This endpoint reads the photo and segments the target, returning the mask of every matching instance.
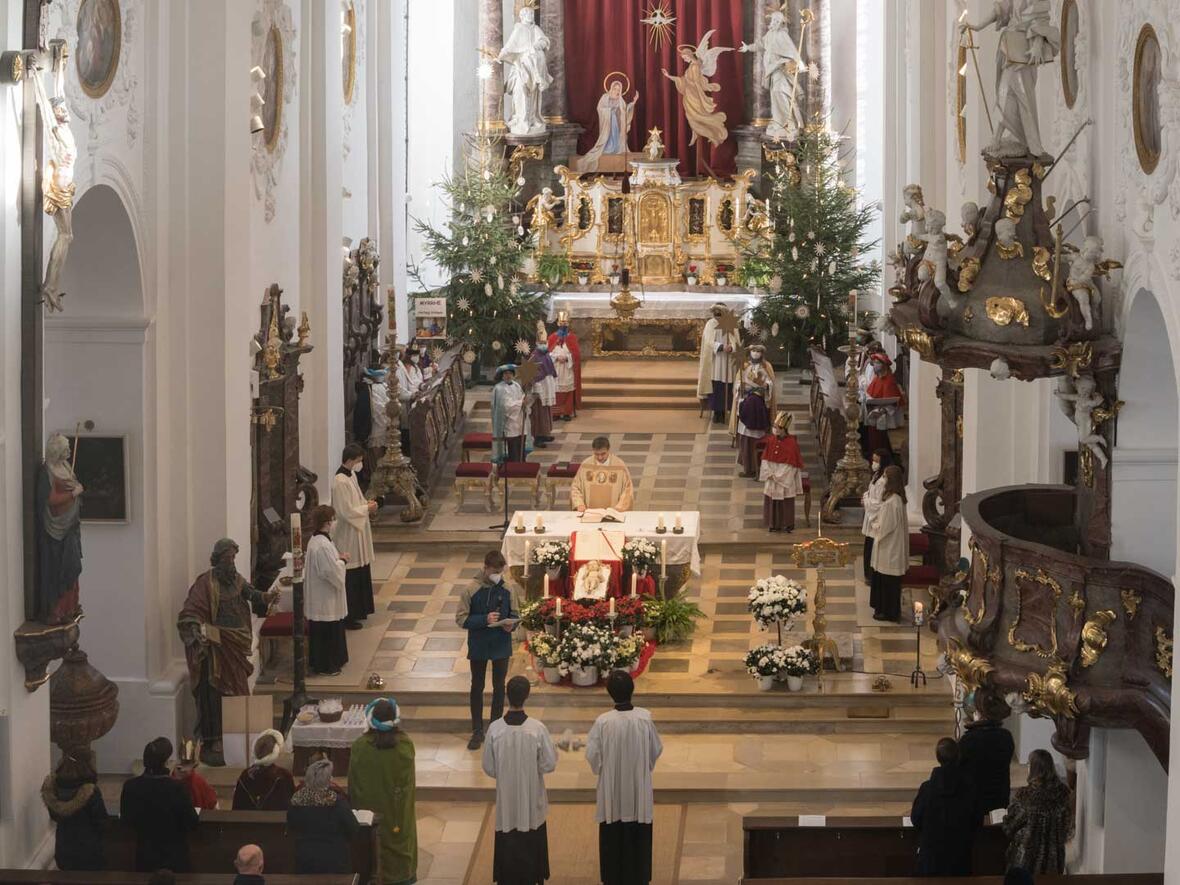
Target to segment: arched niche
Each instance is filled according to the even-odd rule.
[[[1155,295],[1144,289],[1136,291],[1126,315],[1124,346],[1118,393],[1124,404],[1118,420],[1116,445],[1113,451],[1112,530],[1112,558],[1144,564],[1168,576],[1176,570],[1177,510],[1177,455],[1180,406],[1174,381],[1174,359],[1164,316]]]

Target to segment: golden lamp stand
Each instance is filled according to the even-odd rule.
[[[827,653],[831,654],[835,671],[841,671],[837,642],[826,634],[826,586],[824,574],[824,567],[844,568],[851,564],[854,558],[850,543],[837,541],[823,537],[822,533],[814,540],[794,545],[791,556],[797,568],[814,568],[816,572],[816,588],[814,600],[814,612],[811,638],[802,644],[810,649],[817,655],[818,667],[819,691],[824,691],[824,660]]]

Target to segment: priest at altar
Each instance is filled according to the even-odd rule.
[[[592,441],[593,454],[583,461],[571,485],[570,496],[572,509],[582,513],[588,509],[594,510],[611,508],[623,512],[631,510],[634,502],[633,486],[629,470],[624,462],[610,452],[610,439],[602,435]]]

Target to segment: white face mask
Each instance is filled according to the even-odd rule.
[[[498,584],[502,579],[502,573],[492,573],[487,576],[490,583],[494,584]]]
[[[346,465],[351,472],[355,473],[361,471],[363,468],[363,460],[358,460],[349,465]]]
[[[874,460],[872,463],[872,470],[877,473],[881,468],[881,464],[879,460]]]
[[[417,355],[411,355],[410,360],[411,364],[416,365],[419,363],[420,357]]]

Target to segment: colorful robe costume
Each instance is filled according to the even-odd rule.
[[[564,336],[557,332],[551,333],[548,338],[548,346],[551,356],[556,357],[558,347],[563,344],[572,358],[572,368],[574,379],[572,395],[568,392],[563,394],[559,367],[557,404],[554,410],[554,415],[574,415],[582,404],[582,361],[578,339],[575,333],[568,331]]]
[[[413,742],[403,733],[399,733],[395,746],[384,749],[375,746],[373,734],[365,734],[352,743],[348,774],[349,796],[352,808],[373,811],[381,816],[378,843],[380,853],[381,885],[397,885],[414,881],[417,873],[418,854],[415,809],[415,752]]]
[[[508,462],[523,462],[533,447],[527,399],[522,387],[515,381],[501,380],[495,384],[492,391],[491,410],[493,444],[492,461],[497,464]]]
[[[781,437],[773,435],[768,443],[761,465],[760,479],[765,482],[763,515],[766,528],[777,531],[794,529],[794,498],[803,492],[802,481],[803,460],[796,438],[788,434]]]

